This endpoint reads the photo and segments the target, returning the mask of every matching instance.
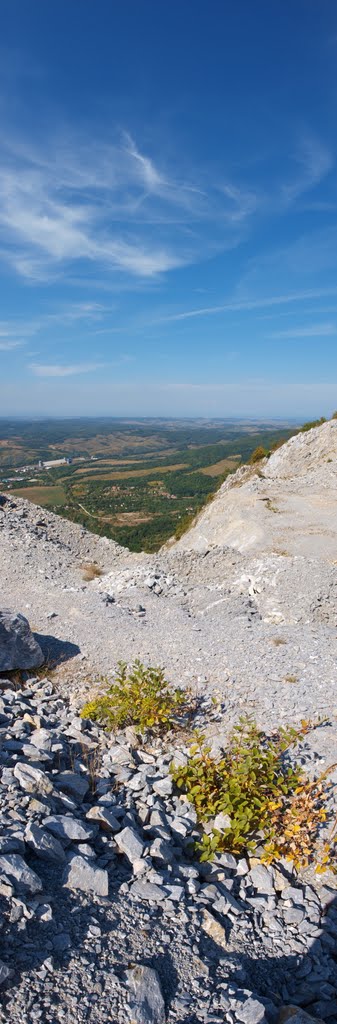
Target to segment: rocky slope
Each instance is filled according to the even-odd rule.
[[[199,517],[196,524],[179,542],[180,549],[203,551],[210,547],[228,545],[242,552],[295,556],[318,557],[334,560],[336,556],[337,538],[336,498],[337,486],[337,420],[332,420],[315,429],[294,436],[268,459],[263,461],[257,470],[252,467],[243,468],[227,479],[213,501]]]
[[[136,555],[20,499],[6,501],[0,511],[1,580],[6,605],[27,615],[50,661],[64,661],[63,674],[71,679],[71,691],[83,690],[82,678],[86,675],[89,689],[99,674],[109,672],[120,658],[130,660],[137,656],[148,663],[164,665],[171,680],[201,689],[206,687],[226,703],[225,727],[243,710],[252,712],[262,723],[328,713],[335,709],[334,692],[336,675],[337,573],[336,457],[337,421],[293,438],[262,467],[263,477],[242,469],[227,482],[194,528],[176,545],[155,555]],[[301,520],[294,521],[297,533],[282,525],[291,513],[272,510],[295,499],[295,488],[302,503]],[[104,575],[85,583],[82,565],[95,560]],[[321,507],[316,507],[318,493],[330,510],[330,533],[323,523]],[[305,527],[309,553],[301,551],[301,537]],[[251,506],[254,510],[254,522],[248,518]],[[247,547],[247,528],[251,541]]]
[[[91,1022],[136,1020],[138,1024],[163,1024],[164,1019],[195,1024],[228,1020],[232,1024],[274,1023],[280,1004],[294,1002],[333,1024],[337,1021],[337,991],[334,978],[337,929],[333,880],[318,887],[317,880],[253,874],[250,866],[228,861],[203,869],[187,853],[195,822],[190,808],[183,807],[171,792],[167,769],[173,751],[135,749],[134,737],[121,737],[112,749],[96,727],[84,729],[76,714],[85,696],[123,659],[163,665],[174,684],[187,684],[203,699],[201,724],[217,749],[238,716],[247,711],[264,727],[320,716],[327,721],[310,735],[301,754],[312,772],[335,764],[337,743],[336,658],[337,650],[337,421],[292,439],[257,470],[241,469],[225,485],[188,534],[177,544],[154,555],[135,555],[19,498],[0,501],[0,563],[3,605],[27,616],[49,664],[58,666],[51,683],[31,680],[21,692],[2,680],[0,719],[1,806],[0,883],[3,917],[2,943],[3,1021]],[[83,564],[96,562],[102,575],[85,581]],[[154,1002],[140,1008],[140,983],[152,993]],[[92,793],[89,751],[94,756],[99,782]],[[126,829],[134,835],[133,855],[119,837]],[[135,964],[158,969],[158,978],[132,970]],[[65,815],[69,836],[55,827]]]

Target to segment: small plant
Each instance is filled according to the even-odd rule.
[[[258,446],[252,453],[249,460],[250,464],[254,464],[261,461],[263,459],[267,457],[268,453],[266,449],[262,446]]]
[[[86,704],[81,712],[81,716],[98,722],[106,728],[112,731],[132,725],[142,733],[147,730],[162,732],[177,724],[177,717],[188,710],[188,693],[184,690],[171,688],[165,678],[163,669],[145,666],[137,659],[128,671],[127,663],[119,662],[115,681],[107,690],[106,694],[98,697]]]
[[[264,498],[262,498],[262,500],[265,504],[265,506],[268,510],[277,514],[279,510],[276,505],[273,504],[273,499],[268,497]]]
[[[87,582],[91,581],[96,578],[100,577],[103,573],[103,570],[99,567],[97,563],[93,562],[84,563],[81,567],[83,572],[83,580]]]
[[[223,757],[216,761],[201,736],[192,747],[187,765],[172,769],[172,774],[177,787],[184,792],[195,807],[200,825],[207,827],[197,845],[201,860],[209,860],[217,853],[227,851],[235,854],[252,853],[258,845],[264,844],[264,860],[270,862],[280,856],[291,859],[296,867],[306,865],[316,858],[321,826],[327,816],[322,799],[322,778],[311,784],[298,764],[292,765],[286,755],[289,748],[303,738],[310,728],[309,723],[303,721],[301,729],[283,728],[269,737],[248,720],[243,719],[234,729]]]
[[[100,776],[101,764],[102,763],[101,752],[98,746],[93,749],[89,749],[85,746],[81,744],[81,759],[88,771],[90,787],[90,791],[93,795],[96,791],[96,786]]]
[[[292,674],[287,674],[285,677],[284,681],[291,684],[298,682],[298,678],[296,675]]]
[[[337,418],[337,411],[334,411],[332,414],[331,418],[332,420],[336,420]]]

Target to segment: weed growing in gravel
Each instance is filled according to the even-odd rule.
[[[312,784],[299,764],[291,765],[286,755],[288,749],[302,739],[309,729],[309,723],[303,722],[301,729],[281,729],[270,737],[261,731],[250,720],[242,719],[234,729],[223,757],[216,761],[201,736],[191,748],[187,765],[172,769],[173,778],[177,786],[195,806],[199,822],[204,828],[198,848],[201,860],[209,860],[217,853],[251,854],[262,842],[264,849],[262,858],[269,863],[281,856],[292,860],[296,868],[320,861],[318,852],[321,827],[328,815],[323,802],[323,776]],[[331,862],[335,842],[331,839],[331,849],[325,846],[323,851],[325,863]]]
[[[81,713],[82,717],[97,721],[111,731],[132,725],[142,733],[147,730],[162,732],[174,726],[177,721],[177,717],[188,710],[188,693],[181,689],[173,689],[167,682],[162,668],[146,667],[137,659],[129,670],[125,662],[119,662],[115,681],[108,689],[105,695],[98,697],[85,705]]]
[[[100,577],[103,574],[103,570],[99,567],[97,563],[93,562],[84,563],[81,567],[83,572],[83,581],[89,582],[96,578]]]

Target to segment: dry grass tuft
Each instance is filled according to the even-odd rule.
[[[93,562],[87,562],[89,563],[84,563],[81,567],[83,575],[83,580],[88,582],[103,575],[103,570],[99,567],[97,563]]]

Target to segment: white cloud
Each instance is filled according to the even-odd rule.
[[[125,133],[126,149],[135,162],[138,166],[141,179],[145,187],[151,190],[156,190],[166,186],[168,184],[164,177],[159,172],[152,161],[141,153],[134,142],[129,133]]]
[[[320,323],[318,324],[313,324],[301,327],[296,327],[283,330],[273,331],[270,336],[275,339],[290,338],[299,338],[316,337],[331,336],[337,333],[336,325],[332,323]]]
[[[108,144],[90,140],[58,138],[34,148],[23,140],[6,139],[0,147],[0,223],[3,239],[0,255],[25,279],[33,282],[54,281],[68,272],[71,264],[76,264],[79,276],[94,266],[106,274],[128,275],[134,278],[151,279],[175,268],[204,259],[218,251],[237,245],[242,235],[242,228],[256,209],[257,199],[252,190],[232,183],[219,184],[211,181],[209,174],[199,175],[207,179],[206,186],[191,175],[190,180],[181,179],[180,175],[159,169],[153,159],[142,152],[130,135],[125,133],[116,141]]]
[[[99,369],[104,368],[107,364],[103,362],[89,363],[79,363],[67,365],[33,363],[29,365],[34,375],[41,377],[63,377],[93,372]]]
[[[229,208],[226,215],[233,221],[244,221],[255,212],[258,206],[263,202],[262,198],[258,196],[257,192],[240,188],[228,182],[219,187],[229,202]]]
[[[315,187],[331,170],[334,164],[334,160],[332,155],[328,148],[322,144],[320,140],[312,136],[305,136],[301,141],[295,155],[295,163],[300,168],[299,173],[295,175],[294,180],[283,186],[282,193],[286,201],[292,202],[308,191]]]
[[[2,340],[0,336],[0,351],[10,351],[22,346],[24,344],[22,341],[16,340],[10,341]]]

